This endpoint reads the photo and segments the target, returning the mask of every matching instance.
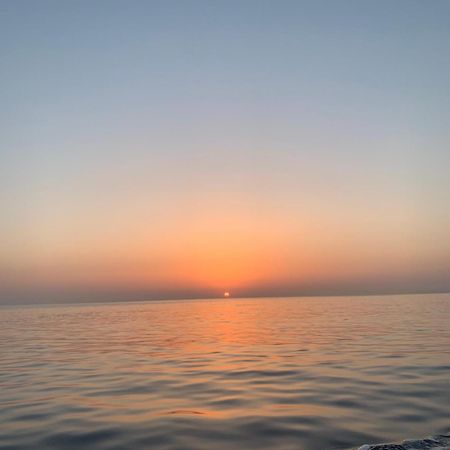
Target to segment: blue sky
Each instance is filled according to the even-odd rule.
[[[245,292],[297,292],[321,290],[344,292],[355,284],[381,290],[449,290],[450,250],[448,200],[450,189],[448,178],[450,130],[450,3],[446,1],[92,1],[3,1],[0,6],[0,200],[4,218],[0,227],[3,254],[0,258],[0,299],[26,301],[38,292],[40,298],[74,298],[102,293],[144,297],[174,291],[196,295],[235,285],[232,273],[219,273],[237,259],[248,261],[245,271],[251,273],[251,256],[278,258],[278,270],[260,269],[264,276],[237,281],[235,289]],[[213,260],[218,267],[213,288],[210,274],[170,277],[171,268],[200,253],[204,265]],[[216,238],[202,243],[199,230],[214,227]],[[261,244],[253,243],[247,228],[261,230]],[[195,243],[189,256],[176,253],[186,242]],[[224,256],[218,242],[229,238],[232,249]],[[120,285],[107,285],[112,263]],[[94,267],[100,272],[98,284],[87,276]],[[323,272],[304,269],[316,265],[328,268]],[[332,275],[335,267],[348,267],[342,274]],[[53,286],[56,266],[61,283]],[[355,265],[368,268],[355,275]],[[144,265],[150,274],[140,274]],[[129,273],[140,273],[138,280]]]

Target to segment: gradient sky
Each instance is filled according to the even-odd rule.
[[[135,299],[221,295],[226,289],[237,295],[338,294],[352,293],[450,291],[450,1],[262,1],[44,1],[3,0],[0,5],[0,303]]]

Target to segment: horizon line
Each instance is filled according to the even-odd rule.
[[[204,296],[193,296],[158,298],[132,299],[119,299],[105,300],[99,299],[94,301],[86,300],[69,301],[39,302],[34,303],[32,302],[0,303],[0,307],[33,306],[62,306],[93,305],[115,303],[141,303],[154,302],[177,301],[215,300],[225,300],[230,301],[234,300],[255,299],[294,298],[319,298],[327,297],[331,298],[338,297],[365,297],[419,295],[441,295],[450,294],[450,290],[431,291],[425,290],[423,291],[405,291],[397,292],[393,291],[379,292],[351,293],[340,293],[332,294],[320,293],[312,294],[262,295],[254,295],[236,296],[230,295],[230,297],[216,296],[218,297]]]

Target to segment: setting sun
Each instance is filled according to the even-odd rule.
[[[230,293],[228,292],[224,292],[224,297],[228,298],[229,296],[230,298]]]

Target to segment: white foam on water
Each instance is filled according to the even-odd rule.
[[[421,440],[406,440],[399,444],[394,443],[370,445],[366,444],[358,448],[358,450],[424,450],[428,449],[439,450],[450,450],[450,435],[437,435]]]

